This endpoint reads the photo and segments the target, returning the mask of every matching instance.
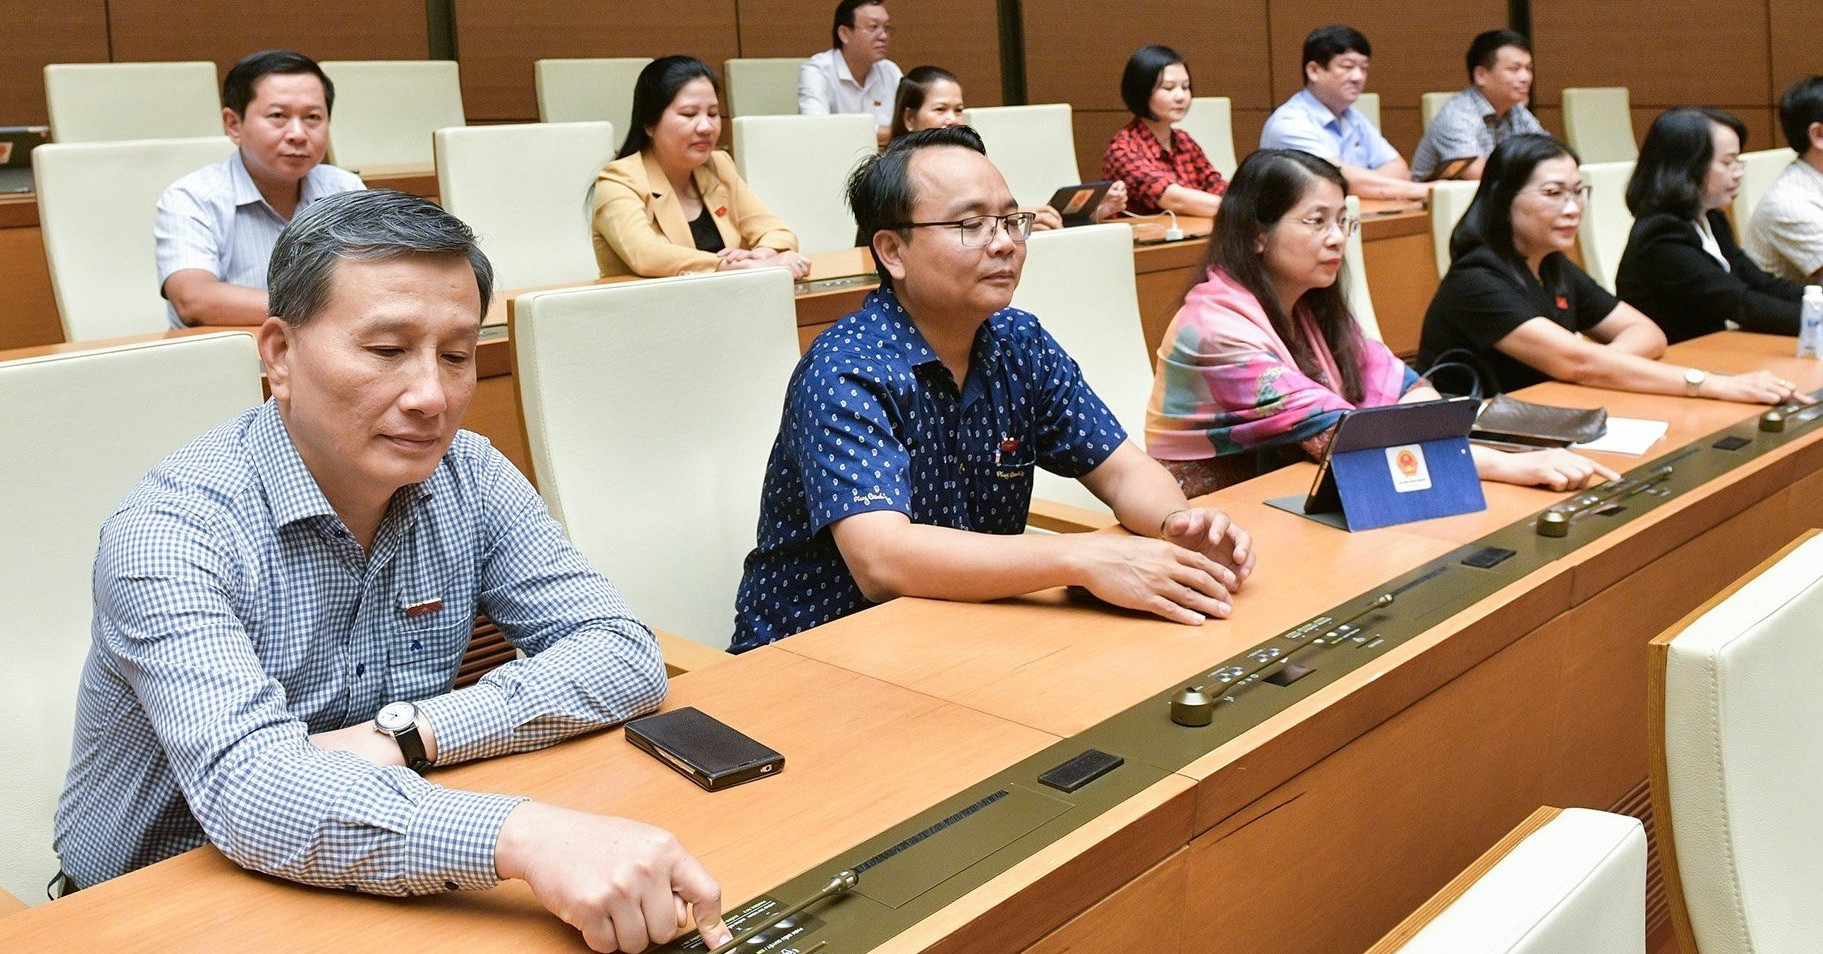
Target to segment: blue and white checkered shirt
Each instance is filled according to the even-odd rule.
[[[200,269],[227,283],[266,290],[269,260],[279,234],[289,222],[267,203],[246,168],[238,148],[223,163],[207,166],[178,180],[166,189],[158,202],[154,232],[160,292],[171,275],[183,269]],[[297,211],[326,196],[366,188],[362,180],[355,174],[321,163],[305,175]],[[175,311],[167,302],[167,318],[172,328],[185,327]]]
[[[388,701],[415,701],[435,732],[440,765],[528,750],[656,708],[666,691],[662,661],[652,635],[567,539],[522,475],[482,437],[461,431],[429,480],[397,491],[369,552],[361,547],[336,515],[297,453],[272,401],[210,431],[154,468],[104,524],[94,574],[93,644],[82,677],[71,768],[56,818],[55,845],[66,873],[88,886],[209,842],[243,867],[310,884],[397,895],[495,885],[494,848],[502,821],[521,798],[444,789],[403,767],[379,767],[347,752],[317,750],[307,736],[364,722]],[[529,656],[502,666],[471,687],[449,692],[480,608]]]
[[[1502,118],[1477,88],[1471,86],[1450,97],[1433,118],[1413,155],[1411,169],[1413,178],[1421,181],[1429,177],[1438,166],[1456,159],[1489,156],[1497,145],[1514,135],[1525,133],[1545,133],[1544,128],[1524,104],[1516,104]]]

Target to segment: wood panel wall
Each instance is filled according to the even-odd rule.
[[[43,125],[49,123],[44,98],[43,67],[50,63],[106,62],[110,59],[105,0],[69,0],[57,3],[43,3],[36,0],[0,0],[0,17],[6,25],[6,40],[0,43],[0,125]]]

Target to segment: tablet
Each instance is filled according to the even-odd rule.
[[[1335,463],[1341,456],[1360,451],[1424,444],[1435,441],[1468,438],[1481,403],[1469,398],[1452,398],[1443,400],[1358,409],[1344,413],[1326,450],[1303,506],[1306,515],[1341,511],[1343,506],[1335,473]]]
[[[1047,204],[1058,211],[1065,227],[1092,224],[1092,216],[1112,186],[1113,182],[1104,180],[1067,186],[1057,190]]]

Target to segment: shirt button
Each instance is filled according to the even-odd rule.
[[[358,664],[356,668],[356,675],[360,676],[364,675],[365,669],[365,664]]]
[[[452,881],[445,881],[445,887],[447,890],[454,891],[459,890],[458,884]]]

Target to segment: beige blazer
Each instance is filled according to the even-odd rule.
[[[697,250],[682,208],[655,157],[648,150],[613,161],[598,174],[594,190],[592,214],[594,248],[601,277],[633,276],[660,277],[715,270],[719,261],[716,254]],[[725,152],[715,151],[708,162],[693,172],[694,182],[727,248],[769,248],[793,252],[799,247],[794,233],[759,200],[739,177],[732,159]]]

